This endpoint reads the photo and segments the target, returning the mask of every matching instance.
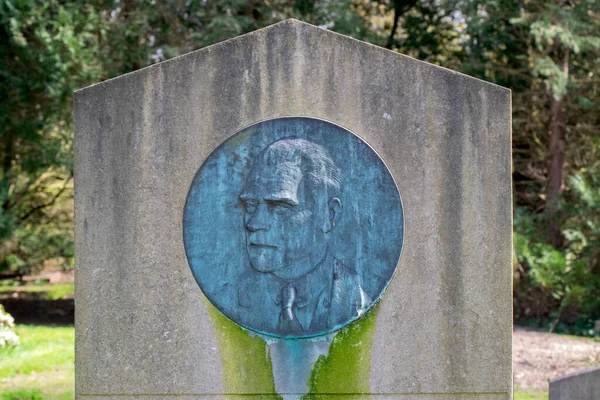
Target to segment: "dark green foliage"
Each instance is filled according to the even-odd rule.
[[[0,0],[0,93],[5,94],[0,101],[0,125],[2,129],[0,148],[0,238],[3,244],[4,266],[14,266],[20,269],[31,263],[20,258],[18,254],[37,254],[39,262],[55,250],[45,251],[41,242],[49,242],[47,234],[63,237],[61,246],[70,246],[71,229],[57,228],[56,220],[60,220],[65,212],[63,203],[72,196],[72,138],[70,102],[72,91],[85,83],[98,78],[99,64],[95,59],[95,30],[100,17],[92,7],[76,4],[20,0]],[[33,237],[37,237],[37,244],[32,244]]]
[[[557,325],[560,330],[579,334],[594,335],[593,327],[595,319],[600,319],[600,239],[600,162],[570,178],[570,188],[559,208],[564,224],[565,247],[559,250],[544,242],[543,231],[545,214],[532,215],[522,208],[517,208],[515,214],[515,249],[519,265],[515,273],[515,316],[522,320],[533,318],[539,323],[548,322],[552,329]]]
[[[578,326],[577,333],[588,333],[594,318],[600,318],[600,280],[597,226],[600,220],[599,202],[590,201],[598,191],[600,141],[598,136],[600,121],[597,111],[600,100],[598,85],[600,50],[600,3],[596,1],[552,2],[539,1],[519,2],[495,0],[463,4],[467,37],[464,42],[467,54],[461,69],[467,73],[511,88],[513,95],[513,151],[515,211],[515,319],[524,321],[530,319],[555,329]],[[553,146],[551,136],[557,133],[562,136]],[[553,189],[549,183],[553,176],[558,184]],[[559,169],[550,167],[556,156],[562,157],[554,165]]]

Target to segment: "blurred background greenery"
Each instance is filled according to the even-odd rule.
[[[68,271],[73,269],[73,152],[72,91],[268,25],[291,17],[510,88],[513,104],[514,282],[514,316],[517,323],[580,336],[598,336],[594,324],[600,317],[600,0],[478,0],[139,0],[0,0],[0,303],[4,292],[7,296],[57,300],[72,298],[72,283],[53,288],[36,276],[44,271]],[[34,334],[33,327],[16,326],[23,337],[20,349],[0,350],[24,360],[30,350],[43,345],[42,335],[56,338],[58,348],[73,338],[69,328],[45,328]],[[14,367],[0,360],[0,376]],[[72,359],[60,359],[58,370],[66,369]],[[25,282],[38,283],[19,289]],[[23,398],[36,397],[35,390]]]

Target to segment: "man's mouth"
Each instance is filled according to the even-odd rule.
[[[251,242],[247,245],[250,247],[254,248],[269,249],[277,249],[277,247],[275,246],[263,243],[259,243]]]

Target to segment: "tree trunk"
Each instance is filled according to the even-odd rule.
[[[417,0],[394,0],[393,3],[394,10],[393,25],[390,33],[385,47],[391,50],[394,43],[394,37],[397,31],[399,24],[399,20],[402,15],[412,7],[416,6]]]
[[[2,175],[0,178],[0,189],[4,192],[0,194],[0,198],[5,198],[1,206],[4,211],[8,210],[10,203],[10,199],[8,195],[9,190],[12,177],[12,165],[14,157],[15,149],[15,143],[16,137],[13,131],[9,131],[6,135],[4,150],[4,157],[2,161]]]
[[[549,133],[550,139],[549,144],[550,158],[548,168],[548,184],[546,196],[546,212],[549,222],[550,243],[556,247],[561,247],[563,240],[561,225],[557,211],[560,197],[564,189],[564,169],[566,150],[566,127],[567,119],[565,94],[558,99],[553,96],[551,100]],[[567,49],[560,59],[558,64],[566,78],[568,78],[569,70],[568,61],[570,56]]]
[[[394,16],[392,29],[388,37],[388,39],[385,47],[391,50],[394,42],[394,37],[396,33],[400,16],[400,11],[399,7],[398,2],[395,2],[394,11]]]

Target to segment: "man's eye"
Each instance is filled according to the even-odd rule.
[[[287,205],[281,204],[275,204],[273,207],[273,211],[278,214],[282,214],[286,212],[289,208]]]
[[[256,211],[256,207],[257,207],[256,203],[250,203],[246,202],[245,204],[245,208],[246,212],[250,213],[254,213]]]
[[[267,204],[270,210],[271,210],[276,213],[281,214],[286,212],[290,207],[291,206],[286,203],[277,201],[268,201]]]

